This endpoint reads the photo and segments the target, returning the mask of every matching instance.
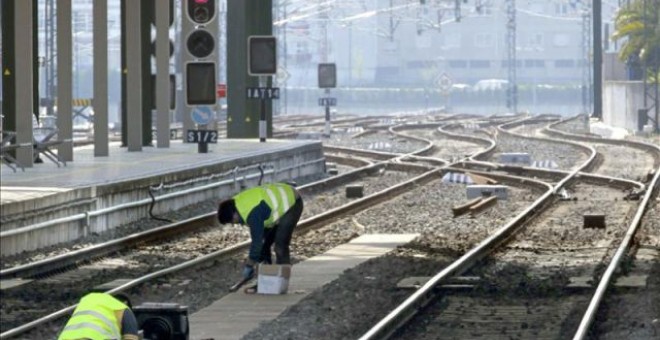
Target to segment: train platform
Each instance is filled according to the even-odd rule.
[[[257,168],[260,164],[265,170],[264,181],[289,180],[325,173],[325,162],[321,142],[315,141],[269,139],[265,144],[258,140],[222,139],[216,144],[209,144],[208,153],[198,153],[198,145],[172,140],[169,148],[144,147],[140,152],[129,152],[117,142],[111,143],[108,157],[95,157],[93,146],[75,147],[73,161],[61,166],[47,159],[42,163],[14,172],[9,166],[1,165],[0,198],[0,239],[3,256],[75,239],[90,233],[100,233],[120,225],[148,216],[149,189],[162,184],[177,188],[155,192],[154,196],[166,193],[175,197],[161,200],[154,208],[154,213],[178,209],[188,205],[232,194],[240,188],[235,181],[240,180],[242,185],[255,185],[258,181],[260,172]],[[85,218],[44,226],[54,220],[81,215]],[[190,194],[176,196],[174,191],[191,190]],[[212,185],[232,178],[234,182],[221,185]],[[208,185],[208,190],[197,187]]]
[[[373,234],[361,236],[321,254],[294,265],[292,268],[288,293],[281,295],[245,294],[242,290],[226,295],[209,306],[190,315],[190,338],[196,340],[239,339],[257,327],[262,322],[274,319],[289,307],[294,305],[317,289],[339,277],[344,271],[370,259],[383,255],[401,245],[408,243],[418,236],[417,234]]]

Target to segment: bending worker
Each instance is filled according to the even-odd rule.
[[[258,263],[272,263],[271,246],[275,244],[276,264],[290,264],[290,254],[289,247],[293,232],[300,218],[303,208],[303,202],[299,193],[292,185],[281,183],[263,185],[245,190],[231,198],[220,202],[218,210],[218,219],[221,224],[234,223],[246,225],[250,227],[251,243],[248,259],[243,269],[243,279],[250,279],[254,274],[254,266]]]
[[[57,340],[80,340],[84,339],[95,340],[117,339],[118,340],[138,340],[138,324],[135,316],[131,310],[130,306],[130,302],[127,297],[120,295],[116,297],[106,293],[91,293],[86,295],[81,299],[69,320],[59,336]]]

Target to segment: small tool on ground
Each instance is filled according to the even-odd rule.
[[[230,292],[234,292],[241,288],[244,285],[249,282],[253,278],[243,278],[238,282],[231,286],[229,289]]]

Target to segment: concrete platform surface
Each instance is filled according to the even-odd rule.
[[[349,242],[334,248],[323,254],[314,257],[293,266],[288,293],[284,295],[273,295],[245,294],[242,290],[228,295],[190,316],[191,339],[213,339],[217,340],[234,339],[239,339],[253,329],[259,326],[260,322],[272,320],[289,307],[297,303],[315,290],[339,277],[344,271],[370,259],[383,255],[400,245],[406,244],[419,235],[415,234],[374,234],[361,236]]]
[[[74,160],[59,168],[52,162],[47,159],[41,164],[15,172],[5,165],[0,166],[0,205],[23,200],[28,200],[63,192],[75,188],[95,186],[148,177],[153,177],[167,173],[185,170],[193,167],[213,164],[287,150],[315,142],[310,141],[286,140],[269,139],[266,143],[260,143],[259,140],[222,139],[216,144],[209,144],[209,153],[198,153],[196,144],[183,143],[179,140],[172,140],[169,148],[144,147],[140,152],[128,152],[126,148],[120,147],[120,142],[111,142],[108,157],[95,157],[93,145],[74,148]]]
[[[0,166],[0,257],[71,241],[96,233],[101,234],[119,226],[150,216],[152,197],[150,188],[168,185],[152,194],[159,200],[153,207],[153,214],[157,215],[181,209],[191,205],[234,195],[239,189],[239,183],[247,186],[256,185],[259,180],[258,165],[265,165],[267,173],[262,181],[295,180],[324,175],[325,159],[320,141],[305,141],[269,139],[265,144],[256,139],[220,139],[217,144],[209,144],[209,153],[198,153],[198,145],[173,141],[169,148],[143,147],[141,152],[129,152],[117,142],[110,143],[109,156],[95,157],[93,146],[74,148],[74,160],[61,167],[47,159],[23,171],[14,172],[7,166]],[[231,174],[234,169],[239,170],[235,177]]]

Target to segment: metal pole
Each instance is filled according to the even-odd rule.
[[[58,156],[64,161],[73,161],[73,157],[72,128],[73,124],[72,117],[72,75],[72,46],[73,42],[72,31],[72,0],[58,0],[57,7],[57,94],[58,102],[57,119],[58,137],[66,141],[58,146]]]
[[[47,115],[51,116],[54,115],[55,81],[56,83],[55,60],[56,56],[55,43],[56,42],[55,37],[56,13],[54,4],[56,0],[47,0],[46,5],[46,15],[45,25],[47,30],[46,37],[46,47],[45,45],[46,53],[45,63],[46,81]]]
[[[141,5],[140,19],[139,23],[140,27],[141,60],[142,90],[141,96],[142,102],[141,110],[142,120],[142,146],[153,146],[152,113],[152,108],[155,107],[154,88],[151,66],[152,66],[151,58],[151,28],[154,15],[154,1],[144,1],[139,1]],[[169,1],[161,0],[155,2],[164,2],[169,3]]]
[[[349,72],[348,87],[352,87],[352,69],[353,71],[352,64],[352,28],[353,24],[349,22],[349,30],[348,55],[349,61],[348,59]]]
[[[602,58],[603,60],[602,52],[602,11],[601,0],[592,0],[593,18],[593,64],[594,108],[593,117],[602,119],[602,107],[603,103],[602,92]]]
[[[3,131],[16,131],[16,119],[15,115],[16,109],[16,104],[15,97],[16,93],[15,82],[16,78],[15,59],[15,19],[14,14],[15,0],[0,0],[1,4],[0,9],[2,18],[1,23],[0,30],[2,50],[1,52],[2,74],[2,110],[3,118],[1,116]]]
[[[283,62],[282,64],[285,70],[287,69],[287,60],[288,62],[287,53],[287,31],[286,26],[283,26],[282,32],[283,38],[283,49],[282,47]],[[288,114],[288,92],[286,84],[287,80],[285,80],[281,85],[284,94],[283,103],[283,114],[286,115]],[[288,1],[284,1],[283,15],[283,19],[287,19],[287,7]]]
[[[208,143],[204,142],[199,142],[197,143],[198,147],[198,153],[208,153]],[[195,129],[198,130],[202,128],[200,125],[195,124]]]
[[[517,66],[516,43],[516,4],[515,0],[507,0],[507,40],[508,80],[507,103],[507,107],[511,109],[515,114],[517,111]]]
[[[654,124],[654,132],[660,132],[659,112],[658,101],[658,78],[652,84],[648,82],[649,73],[653,72],[653,73],[657,78],[658,67],[651,67],[648,63],[648,57],[642,60],[644,96],[643,102],[644,108],[647,112],[647,116]],[[648,39],[647,20],[646,20],[649,7],[647,0],[643,0],[643,29],[643,41]],[[656,10],[655,15],[655,22],[658,23],[657,16],[659,15]],[[651,99],[652,103],[649,103],[649,99]],[[653,109],[655,113],[654,115],[652,109]]]
[[[94,76],[94,96],[93,101],[94,113],[94,154],[96,157],[109,155],[108,119],[108,46],[107,16],[108,0],[95,0],[93,4],[93,20]]]
[[[33,167],[33,151],[32,147],[33,143],[32,116],[34,111],[33,100],[33,43],[33,1],[15,1],[14,14],[14,31],[16,43],[14,47],[15,66],[16,110],[16,143],[28,146],[28,147],[19,148],[16,153],[18,162],[27,167]]]
[[[170,96],[169,73],[169,22],[170,10],[168,1],[155,1],[156,45],[156,107],[157,148],[167,148],[170,146],[169,123],[169,106]]]
[[[266,142],[267,131],[266,112],[266,100],[262,97],[260,100],[260,113],[259,130],[259,134],[260,142]],[[263,88],[267,86],[267,80],[266,76],[259,76],[259,87]]]
[[[175,46],[175,54],[174,58],[175,60],[176,86],[176,102],[174,118],[174,122],[182,123],[185,112],[186,114],[186,110],[183,82],[183,69],[184,59],[183,55],[184,51],[184,47],[181,43],[177,43]],[[175,6],[175,8],[179,8],[178,13],[174,18],[175,31],[177,35],[175,39],[176,41],[180,41],[185,38],[181,35],[182,29],[182,15],[184,15],[183,0],[177,0],[177,3],[181,2],[180,6]],[[184,143],[187,138],[183,138]],[[185,137],[185,130],[183,130],[184,135]]]
[[[121,38],[120,36],[121,54],[121,92],[120,111],[121,133],[121,146],[125,148],[128,144],[127,140],[128,136],[128,125],[127,92],[127,36],[126,13],[128,0],[120,0],[120,30]]]
[[[582,19],[582,54],[581,58],[582,62],[581,68],[582,74],[582,113],[588,115],[590,110],[590,105],[588,91],[590,86],[589,85],[591,81],[589,61],[590,47],[590,36],[591,18],[588,5],[585,3],[583,8]]]
[[[324,134],[328,137],[330,136],[331,132],[331,123],[329,99],[326,99],[325,108],[325,129]],[[327,98],[329,98],[330,93],[330,89],[325,89],[326,97]]]
[[[142,145],[142,80],[141,27],[140,23],[141,19],[141,1],[125,0],[126,12],[126,63],[127,67],[126,72],[127,80],[126,93],[127,103],[127,131],[128,151],[142,151]]]

